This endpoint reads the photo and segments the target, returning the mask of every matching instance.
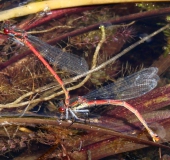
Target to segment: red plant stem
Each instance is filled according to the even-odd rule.
[[[92,158],[90,159],[96,160],[107,157],[108,156],[114,155],[119,153],[126,152],[139,149],[146,147],[148,147],[147,145],[139,144],[135,144],[124,139],[120,138],[112,138],[108,139],[95,143],[84,148],[79,152],[76,151],[72,153],[69,153],[69,156],[73,159],[80,159],[84,160],[89,158],[90,157]],[[88,152],[90,153],[88,156]]]
[[[23,29],[24,30],[28,30],[34,28],[35,28],[35,27],[48,22],[49,21],[53,19],[58,19],[64,17],[66,15],[74,14],[76,13],[80,13],[84,11],[89,10],[96,8],[96,6],[90,6],[86,7],[83,7],[69,8],[57,10],[53,10],[49,12],[51,12],[50,15],[45,16],[39,19],[28,25],[29,21],[25,22],[27,23],[22,23],[16,27]]]
[[[90,150],[91,152],[92,159],[96,159],[104,157],[115,154],[127,151],[136,150],[134,149],[146,147],[150,145],[152,146],[159,147],[167,149],[170,149],[170,147],[149,141],[144,140],[148,138],[144,134],[138,138],[131,136],[130,136],[116,132],[110,129],[95,126],[90,124],[91,125],[76,123],[71,124],[71,122],[59,121],[49,119],[29,118],[3,118],[1,119],[0,120],[0,125],[6,126],[11,125],[20,125],[24,126],[35,125],[52,125],[56,126],[74,128],[79,129],[83,129],[89,132],[89,131],[101,133],[104,135],[111,135],[115,137],[93,143],[87,146],[85,146],[79,151],[75,151],[68,154],[72,157],[82,157],[80,158],[72,158],[75,159],[86,159],[87,155],[87,151]],[[167,127],[167,132],[170,131],[170,126],[166,125],[170,121],[166,121],[165,125],[163,126]],[[170,138],[170,134],[167,134],[166,138],[167,142]],[[84,136],[80,137],[78,141],[83,141],[83,137]]]
[[[111,129],[106,128],[97,126],[90,124],[75,123],[58,120],[45,119],[33,118],[6,118],[2,117],[4,118],[0,119],[0,125],[6,126],[11,125],[21,125],[28,126],[33,124],[36,125],[51,125],[65,127],[71,128],[82,129],[89,131],[97,132],[114,136],[118,137],[123,138],[134,141],[135,142],[144,144],[149,145],[160,147],[168,149],[170,149],[170,147],[156,143],[152,141],[144,140],[149,138],[146,137],[146,135],[144,139],[137,138],[133,136],[126,135],[115,131]],[[168,136],[170,136],[169,134]]]
[[[51,41],[48,41],[49,44],[53,44],[59,41],[68,38],[66,37],[71,37],[76,36],[83,33],[88,32],[93,30],[98,29],[98,27],[102,24],[107,26],[109,24],[117,24],[132,21],[141,19],[146,18],[150,18],[156,16],[165,15],[170,13],[170,7],[166,8],[160,9],[159,10],[149,11],[138,13],[132,14],[118,18],[109,20],[105,22],[101,22],[96,24],[85,27],[81,29],[76,30],[63,35],[50,40]],[[21,59],[27,55],[31,53],[29,52],[19,55],[13,58],[12,58],[8,61],[0,64],[0,70],[4,69],[5,68],[9,65],[10,65],[15,62]]]
[[[143,12],[131,14],[126,16],[124,16],[117,18],[112,19],[104,22],[100,22],[96,24],[92,25],[79,29],[76,30],[62,35],[55,38],[49,41],[50,44],[55,42],[59,42],[58,41],[66,39],[66,38],[76,36],[90,31],[98,29],[100,25],[103,25],[107,27],[109,24],[109,27],[111,23],[112,25],[128,22],[135,21],[146,18],[149,18],[157,16],[166,15],[170,13],[170,7],[168,7],[166,8],[156,10]]]

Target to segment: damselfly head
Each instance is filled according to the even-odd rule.
[[[3,30],[4,34],[8,35],[12,37],[14,37],[14,34],[10,28],[6,27],[5,26]]]
[[[3,32],[6,34],[9,34],[10,32],[11,31],[7,28],[4,28]]]
[[[67,109],[63,106],[60,106],[58,109],[58,110],[60,113],[64,113],[66,110]]]

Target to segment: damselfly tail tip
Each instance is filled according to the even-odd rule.
[[[151,130],[148,130],[148,131],[154,142],[156,142],[160,141],[160,137],[155,133]]]

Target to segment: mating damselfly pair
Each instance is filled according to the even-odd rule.
[[[51,67],[45,59],[46,59],[52,64],[57,66],[61,69],[65,69],[69,72],[76,74],[80,74],[88,70],[87,64],[84,58],[79,57],[72,54],[62,52],[61,50],[46,43],[38,39],[37,37],[30,35],[23,31],[9,28],[5,28],[4,33],[12,37],[18,41],[25,44],[42,62],[48,69],[58,82],[61,86],[65,94],[66,99],[65,100],[65,104],[61,107],[60,111],[64,112],[65,116],[65,119],[73,118],[78,119],[80,118],[75,114],[78,112],[88,112],[88,107],[91,107],[101,105],[116,105],[123,106],[135,114],[140,121],[145,127],[155,142],[159,139],[157,135],[149,128],[147,124],[143,118],[137,110],[127,103],[125,101],[129,99],[135,98],[143,95],[147,93],[156,87],[159,78],[157,74],[158,69],[154,67],[147,68],[142,70],[114,83],[112,83],[99,89],[95,90],[84,96],[78,98],[73,103],[69,97],[69,93],[65,87],[63,82]]]

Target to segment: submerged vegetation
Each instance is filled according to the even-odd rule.
[[[0,46],[0,107],[1,113],[0,126],[0,153],[4,159],[13,157],[22,158],[27,156],[38,160],[53,159],[103,159],[110,156],[116,159],[136,157],[136,159],[141,159],[147,157],[151,159],[157,159],[162,156],[168,156],[170,135],[168,133],[170,129],[170,122],[169,101],[170,91],[169,77],[161,77],[160,84],[156,89],[143,96],[128,101],[126,102],[138,110],[149,125],[150,128],[159,135],[160,139],[158,143],[152,142],[151,138],[137,118],[129,111],[123,107],[115,107],[110,105],[98,106],[89,109],[90,113],[86,114],[76,113],[77,116],[82,116],[83,122],[73,119],[65,120],[65,107],[63,109],[64,93],[58,84],[48,70],[24,44],[24,33],[21,41],[17,41],[14,36],[9,38],[3,31],[6,26],[10,28],[20,28],[19,33],[25,31],[37,37],[53,46],[60,48],[64,54],[72,53],[85,59],[91,71],[81,75],[76,75],[63,68],[51,64],[52,67],[62,80],[73,101],[77,96],[82,96],[95,89],[113,82],[125,76],[127,76],[143,68],[153,66],[159,69],[158,75],[161,75],[167,72],[169,67],[169,23],[167,15],[170,11],[169,3],[120,3],[116,4],[70,8],[55,10],[48,9],[41,12],[7,20],[1,22]],[[8,2],[1,2],[0,7],[2,11],[9,11],[6,9],[15,4],[15,0]],[[155,147],[147,154],[143,155],[139,152],[129,152],[131,151],[147,147],[149,146]],[[104,31],[98,28],[104,25]],[[78,100],[71,104],[83,102]]]

